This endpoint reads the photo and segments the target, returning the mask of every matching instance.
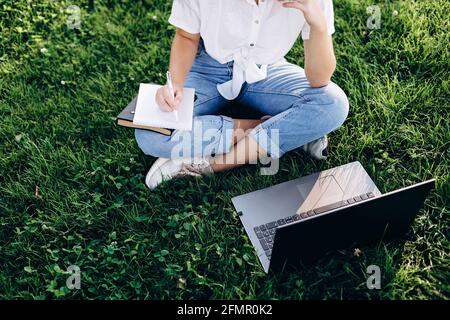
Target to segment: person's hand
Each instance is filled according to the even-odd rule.
[[[294,8],[300,10],[303,14],[307,23],[312,27],[326,29],[326,20],[321,8],[316,0],[277,0],[281,2],[283,7],[288,8]]]
[[[158,89],[155,98],[155,100],[158,105],[162,111],[169,112],[175,111],[178,106],[181,102],[183,98],[183,89],[182,87],[174,86],[174,92],[175,98],[174,100],[167,85],[165,85]]]

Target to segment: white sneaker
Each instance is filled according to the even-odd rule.
[[[213,172],[210,164],[208,160],[203,158],[194,158],[174,159],[158,158],[148,172],[145,181],[146,185],[151,189],[155,188],[164,181],[167,181],[175,177],[184,176],[202,176]]]
[[[316,160],[324,160],[327,158],[328,154],[328,141],[327,136],[324,136],[307,144],[303,146],[303,150]]]

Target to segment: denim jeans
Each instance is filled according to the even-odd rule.
[[[262,114],[273,116],[255,128],[249,133],[272,158],[278,158],[287,152],[302,146],[323,136],[341,126],[347,117],[349,105],[346,95],[336,84],[332,83],[320,88],[312,88],[309,83],[302,68],[283,59],[268,66],[268,75],[266,79],[251,84],[245,83],[238,97],[234,100],[228,101],[220,95],[216,86],[232,79],[233,62],[221,64],[207,54],[201,40],[195,60],[185,82],[185,87],[196,88],[196,98],[194,106],[193,131],[189,132],[175,131],[169,136],[150,131],[135,129],[135,137],[140,148],[147,155],[166,158],[185,157],[205,157],[229,152],[232,146],[234,121],[229,117],[219,114],[224,107],[238,108],[242,114],[249,108]]]

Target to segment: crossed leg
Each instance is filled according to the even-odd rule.
[[[273,116],[269,120],[259,124],[240,138],[228,153],[214,157],[211,168],[216,172],[227,170],[245,163],[254,163],[258,158],[269,156],[277,158],[287,152],[304,145],[321,137],[338,128],[346,119],[349,107],[348,100],[345,94],[334,82],[322,88],[312,88],[309,84],[303,69],[284,60],[276,64],[270,65],[268,69],[268,76],[265,80],[249,85],[245,85],[239,103],[254,109],[264,114]]]

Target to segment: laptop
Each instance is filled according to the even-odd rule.
[[[388,193],[382,194],[359,162],[353,162],[348,164],[303,177],[232,198],[232,202],[254,247],[265,272],[282,270],[285,266],[311,263],[330,251],[348,248],[352,246],[360,246],[400,237],[406,235],[415,217],[423,206],[425,199],[435,183],[434,179]]]

